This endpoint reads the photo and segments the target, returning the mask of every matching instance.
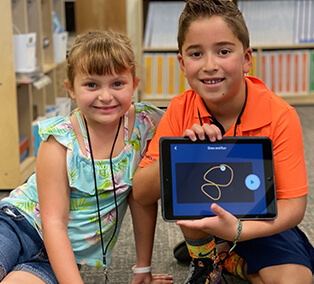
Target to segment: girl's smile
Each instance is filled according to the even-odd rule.
[[[133,94],[138,84],[138,81],[134,81],[131,71],[125,71],[120,74],[116,74],[116,73],[104,75],[88,74],[84,74],[80,73],[76,74],[73,88],[69,90],[72,98],[75,99],[80,110],[85,113],[86,119],[97,123],[106,124],[116,123],[119,119],[131,106]]]

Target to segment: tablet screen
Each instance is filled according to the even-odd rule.
[[[260,137],[226,137],[212,144],[209,140],[193,142],[189,138],[165,137],[160,140],[160,169],[161,177],[162,209],[164,220],[171,221],[185,219],[197,219],[215,215],[210,209],[211,203],[216,203],[237,217],[243,219],[272,219],[276,217],[276,199],[273,169],[272,144],[270,138]]]

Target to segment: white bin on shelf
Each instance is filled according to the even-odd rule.
[[[54,57],[55,63],[59,63],[63,62],[66,58],[67,44],[68,36],[68,32],[64,32],[60,33],[55,33],[53,34],[54,48]]]
[[[28,72],[33,72],[36,68],[36,33],[29,33],[27,34],[17,34],[13,35],[14,57],[14,61],[15,71],[23,73]]]

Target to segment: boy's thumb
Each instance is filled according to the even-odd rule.
[[[225,212],[224,209],[215,203],[214,202],[211,206],[211,208],[212,212],[216,214],[218,216],[222,218],[223,217]]]

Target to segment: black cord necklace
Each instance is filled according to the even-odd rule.
[[[235,124],[234,131],[234,135],[232,136],[236,136],[238,124],[239,126],[241,123],[241,118],[245,108],[247,101],[247,86],[245,89],[245,99],[244,104],[238,117]],[[209,118],[211,124],[215,124],[220,130],[223,137],[226,132],[224,128],[220,122],[214,117],[210,115]],[[199,110],[198,111],[198,115],[201,127],[203,125],[202,118],[201,118]],[[204,101],[203,102],[208,112],[209,114],[210,112],[210,111]]]
[[[95,191],[96,198],[97,204],[98,217],[98,221],[100,232],[101,241],[101,245],[103,257],[103,268],[105,280],[105,283],[109,283],[108,270],[107,266],[106,265],[106,254],[109,246],[113,239],[117,229],[118,219],[118,209],[116,192],[114,176],[113,170],[112,157],[115,145],[117,140],[121,125],[122,121],[122,117],[120,117],[118,128],[114,139],[109,158],[110,164],[111,177],[113,185],[114,198],[116,213],[116,221],[113,234],[112,235],[108,243],[107,244],[105,250],[104,248],[104,244],[102,230],[101,218],[100,211],[99,200],[97,184],[96,179],[96,175],[95,164],[93,156],[92,148],[91,143],[89,132],[86,119],[85,116],[83,116],[85,124],[88,142],[89,144],[91,158],[92,162],[94,179]]]

